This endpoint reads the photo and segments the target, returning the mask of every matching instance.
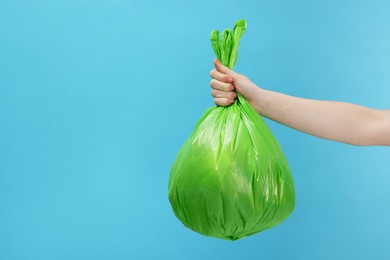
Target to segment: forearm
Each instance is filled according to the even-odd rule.
[[[287,126],[314,136],[326,139],[357,145],[374,145],[381,142],[373,129],[383,127],[381,126],[376,126],[377,122],[384,121],[377,118],[382,115],[376,110],[348,103],[341,102],[304,99],[262,89],[259,89],[252,104],[257,112],[261,115]]]

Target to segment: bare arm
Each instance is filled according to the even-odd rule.
[[[357,145],[390,145],[390,110],[376,110],[349,103],[332,101],[327,101],[299,98],[258,88],[256,102],[253,103],[255,109],[259,114],[295,129],[321,138]]]
[[[308,99],[291,96],[276,92],[265,90],[258,87],[245,76],[228,69],[216,61],[216,70],[213,70],[210,74],[213,78],[210,84],[213,89],[212,93],[215,98],[216,105],[230,105],[235,97],[233,89],[240,93],[246,98],[259,114],[287,126],[314,136],[326,139],[360,146],[377,145],[383,145],[390,146],[390,110],[377,110],[349,103]]]

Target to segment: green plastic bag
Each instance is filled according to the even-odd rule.
[[[287,218],[295,207],[295,194],[293,182],[288,165],[280,146],[263,120],[247,101],[238,92],[236,102],[227,107],[212,107],[206,110],[198,122],[193,132],[181,148],[173,165],[169,179],[168,196],[175,214],[185,226],[203,235],[230,240],[236,240],[253,234],[277,225]],[[238,20],[233,29],[226,29],[219,38],[219,32],[215,30],[210,34],[213,50],[221,63],[232,69],[236,61],[239,41],[246,28],[246,20]]]

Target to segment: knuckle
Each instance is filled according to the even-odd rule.
[[[215,80],[213,79],[211,80],[210,81],[210,87],[212,87],[212,89],[215,85]]]
[[[213,77],[214,77],[215,73],[216,70],[214,69],[210,71],[210,76]]]

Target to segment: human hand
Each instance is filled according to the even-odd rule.
[[[214,98],[214,103],[219,106],[228,106],[233,104],[237,96],[235,91],[239,93],[251,104],[255,101],[257,92],[260,89],[256,85],[245,76],[241,74],[237,73],[223,65],[218,59],[215,59],[214,62],[215,69],[211,70],[210,75],[212,78],[210,85],[212,89],[211,93]]]

